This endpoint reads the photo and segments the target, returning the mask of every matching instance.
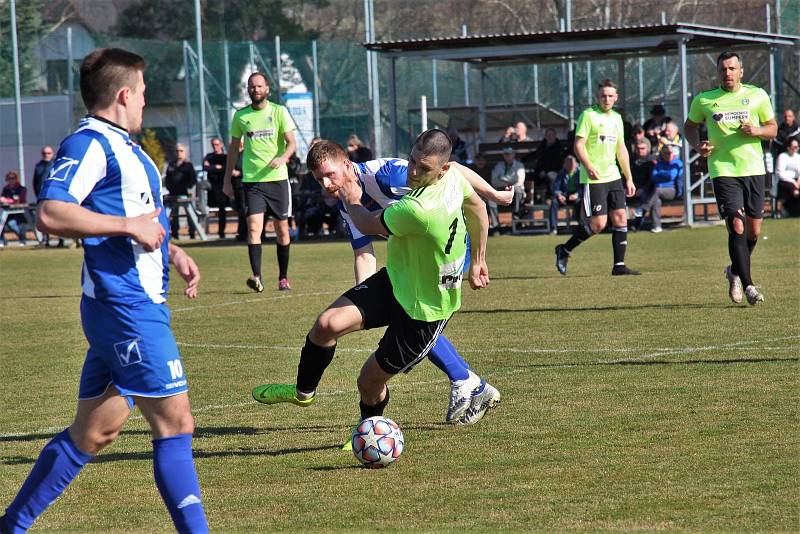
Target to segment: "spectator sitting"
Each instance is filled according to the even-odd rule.
[[[633,129],[632,133],[633,135],[633,139],[630,145],[630,153],[632,157],[636,157],[637,153],[637,144],[641,142],[645,144],[647,148],[647,152],[650,153],[652,150],[652,146],[650,140],[646,137],[645,132],[641,125],[636,124]]]
[[[638,225],[632,221],[640,220],[643,214],[642,209],[643,202],[647,199],[652,188],[651,176],[655,163],[656,156],[651,153],[649,147],[649,141],[645,138],[638,141],[634,146],[634,153],[631,162],[631,168],[632,176],[636,190],[635,195],[627,199],[627,205],[633,208],[634,217],[632,219],[631,229],[635,231],[638,230]]]
[[[530,142],[534,139],[529,138],[527,134],[528,128],[525,122],[520,121],[515,124],[516,142]]]
[[[211,188],[208,204],[209,206],[218,208],[218,234],[220,239],[224,239],[227,219],[226,208],[228,205],[228,198],[223,191],[225,167],[227,160],[227,156],[224,151],[222,142],[219,138],[215,137],[211,139],[212,152],[206,155],[203,161],[203,168]]]
[[[643,126],[645,134],[652,144],[658,144],[658,137],[663,129],[665,124],[670,120],[665,114],[665,109],[662,105],[658,104],[653,106],[650,112],[651,117],[647,120]]]
[[[504,143],[517,142],[517,138],[516,131],[514,126],[509,126],[506,130],[504,134],[499,141],[500,143]]]
[[[176,200],[189,197],[189,189],[195,187],[196,183],[196,172],[191,162],[187,159],[186,149],[183,144],[176,144],[176,159],[168,163],[164,179],[166,187],[169,193],[171,225],[171,234],[174,239],[179,239],[179,209],[180,205]],[[190,221],[189,228],[190,239],[194,239],[195,229]],[[184,207],[188,217],[189,209],[184,203]]]
[[[41,148],[42,159],[35,166],[33,177],[33,187],[37,202],[39,197],[43,183],[49,174],[53,166],[54,160],[53,161],[54,151],[51,146],[47,145]],[[50,247],[49,238],[49,234],[42,234],[42,240],[46,247]],[[59,236],[58,245],[59,248],[65,245],[64,239]]]
[[[20,182],[18,173],[14,171],[9,171],[5,176],[5,185],[0,194],[0,204],[11,206],[25,205],[27,201],[27,189]],[[9,216],[6,222],[6,227],[18,236],[19,241],[22,246],[26,245],[27,224],[23,215],[15,214]],[[7,243],[3,233],[6,228],[0,228],[0,243],[4,247]]]
[[[539,145],[536,152],[537,160],[534,172],[534,187],[536,192],[534,195],[534,202],[540,203],[544,201],[544,196],[554,190],[553,183],[563,166],[566,151],[564,146],[561,141],[557,138],[555,129],[551,128],[546,128],[544,138]]]
[[[660,152],[660,157],[652,170],[652,189],[648,193],[642,209],[646,212],[650,212],[653,225],[650,231],[657,233],[662,231],[661,220],[661,212],[662,200],[672,200],[681,196],[684,164],[678,155],[678,148],[665,145]],[[636,223],[637,227],[641,227],[641,220],[637,219]]]
[[[462,164],[466,164],[468,157],[466,143],[460,138],[459,133],[456,128],[450,128],[446,131],[452,144],[452,147],[450,161],[456,161]]]
[[[491,184],[491,178],[492,170],[489,166],[484,154],[478,153],[475,157],[474,162],[469,167],[485,180],[486,182]]]
[[[514,194],[513,201],[513,213],[518,216],[522,216],[522,209],[524,197],[525,168],[523,164],[515,158],[515,150],[511,147],[507,147],[503,149],[503,161],[498,162],[492,171],[491,185],[498,190],[504,190],[508,187],[513,187]],[[496,214],[497,207],[495,203],[494,208]]]
[[[364,163],[373,159],[373,153],[370,148],[364,145],[358,136],[352,133],[347,139],[347,144],[348,158],[355,163]]]
[[[789,138],[786,145],[788,150],[778,155],[775,172],[779,179],[778,186],[778,197],[781,202],[782,206],[784,212],[791,216],[796,216],[800,215],[800,154],[798,154],[798,149],[800,142],[797,138]]]
[[[658,148],[659,155],[664,145],[677,147],[680,151],[682,141],[681,137],[678,131],[678,127],[675,122],[670,120],[665,125],[658,139],[659,143]]]
[[[800,139],[800,126],[796,120],[793,110],[786,108],[783,113],[783,121],[779,126],[776,138],[773,141],[774,153],[775,157],[779,154],[788,150],[788,141],[792,138],[796,138]]]
[[[553,183],[552,196],[552,200],[549,213],[551,233],[556,235],[557,231],[559,208],[566,206],[574,206],[580,203],[580,186],[579,167],[577,159],[573,156],[566,156],[562,168],[558,173]],[[576,219],[579,219],[579,210],[575,209],[574,214]]]

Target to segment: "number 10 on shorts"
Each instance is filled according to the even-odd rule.
[[[177,359],[173,360],[167,362],[168,366],[169,366],[172,380],[176,380],[177,379],[182,378],[184,373],[182,365],[181,360]]]

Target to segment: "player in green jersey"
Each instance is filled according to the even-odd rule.
[[[626,197],[634,196],[636,189],[633,182],[624,136],[622,117],[612,109],[618,98],[616,84],[607,78],[598,85],[597,104],[581,113],[577,122],[575,137],[575,153],[581,163],[580,180],[583,189],[582,194],[583,224],[578,226],[569,240],[555,248],[557,270],[564,276],[567,271],[567,262],[573,250],[593,235],[603,231],[610,215],[612,228],[612,242],[614,261],[611,274],[615,276],[624,275],[639,275],[640,273],[627,267],[624,260],[627,246],[627,228]],[[624,185],[616,162],[620,165],[625,180]]]
[[[741,82],[744,73],[740,57],[734,52],[724,52],[716,59],[720,86],[715,89],[700,93],[693,99],[684,129],[687,141],[703,157],[708,158],[708,167],[721,217],[725,220],[729,234],[728,247],[731,264],[725,270],[731,301],[741,303],[744,295],[751,306],[763,302],[764,298],[752,281],[750,259],[757,242],[763,217],[765,168],[761,141],[773,139],[777,133],[777,125],[769,97],[764,90]],[[708,130],[708,140],[700,140],[698,128],[704,122]]]
[[[245,145],[242,155],[243,186],[248,222],[248,253],[253,275],[246,281],[249,288],[261,293],[264,288],[261,275],[262,236],[265,216],[271,216],[275,221],[277,258],[279,270],[278,281],[278,290],[290,290],[291,286],[287,277],[288,271],[290,239],[288,220],[292,213],[291,192],[286,164],[295,150],[294,122],[285,107],[267,100],[271,88],[264,73],[257,72],[250,75],[247,87],[252,104],[235,112],[231,125],[231,138],[228,154],[238,154],[241,142]],[[227,161],[223,187],[224,193],[233,199],[232,174],[237,161],[236,157],[229,157]]]
[[[428,130],[417,138],[408,161],[407,184],[412,190],[395,203],[381,210],[371,211],[361,204],[363,191],[354,174],[337,176],[341,184],[337,192],[355,226],[365,235],[389,235],[387,266],[346,292],[322,313],[309,333],[301,353],[297,384],[273,385],[289,388],[295,404],[306,405],[314,401],[316,389],[325,370],[333,358],[338,338],[354,331],[388,326],[377,350],[365,362],[358,380],[362,418],[382,414],[389,399],[386,383],[395,374],[408,371],[425,358],[451,316],[460,307],[461,285],[466,253],[466,234],[470,235],[471,258],[467,276],[472,289],[487,287],[489,280],[485,257],[488,223],[485,205],[464,176],[448,163],[451,147],[447,134],[440,130]],[[497,401],[496,389],[486,387],[483,401],[474,403],[475,409],[484,411]]]

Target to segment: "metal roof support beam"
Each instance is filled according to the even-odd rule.
[[[486,142],[486,137],[487,122],[486,119],[486,80],[487,76],[484,68],[479,70],[480,75],[479,94],[479,137],[481,142]]]
[[[397,58],[391,56],[390,61],[390,80],[389,89],[390,111],[390,132],[392,151],[392,157],[398,157],[397,121],[397,107],[396,84],[396,64]]]
[[[680,104],[682,124],[684,124],[688,118],[688,105],[687,98],[688,88],[687,69],[686,40],[682,39],[678,42],[678,53],[680,77]],[[691,184],[691,176],[689,158],[689,144],[684,142],[682,147],[684,166],[684,201],[685,221],[687,225],[691,227],[694,221],[694,217]]]

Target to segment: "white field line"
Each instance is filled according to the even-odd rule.
[[[749,350],[755,348],[742,345],[756,345],[763,342],[778,341],[800,338],[800,335],[749,341],[719,345],[665,349],[652,353],[642,355],[636,358],[621,360],[597,360],[587,363],[596,365],[643,361],[660,356],[672,354],[683,354],[720,349]],[[518,374],[531,371],[540,371],[554,369],[564,369],[577,367],[584,364],[556,364],[548,365],[544,364],[536,367],[528,367],[502,370],[493,372],[492,376],[504,376]],[[257,405],[257,401],[250,401],[232,404],[215,404],[191,408],[194,414],[212,411],[234,409]],[[282,347],[247,345],[196,345],[179,343],[179,345],[198,348],[229,348],[282,350],[282,349],[299,351],[300,347]],[[51,434],[64,430],[63,426],[57,427],[47,427],[28,432],[0,433],[0,438],[23,438],[40,434]],[[402,381],[393,383],[393,389],[408,389],[447,382],[446,377],[434,380],[420,381]],[[326,390],[320,393],[325,397],[357,394],[357,388]],[[585,351],[587,349],[532,349],[528,352],[545,353],[571,353]],[[592,353],[604,350],[608,352],[633,352],[638,349],[591,349]],[[756,347],[762,351],[775,351],[786,350],[787,347],[768,347]],[[352,352],[371,352],[371,349],[348,349]],[[484,350],[470,352],[500,352],[504,349]],[[142,420],[144,416],[134,415],[128,420]],[[523,352],[522,348],[515,352]]]
[[[271,301],[285,299],[308,296],[316,296],[336,294],[341,294],[341,292],[333,291],[326,292],[304,293],[284,293],[280,295],[254,298],[206,305],[199,305],[177,308],[172,308],[170,312],[175,313],[191,311],[202,309],[218,308],[266,301]]]

